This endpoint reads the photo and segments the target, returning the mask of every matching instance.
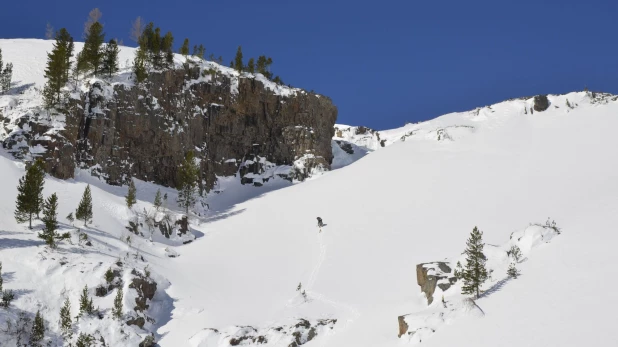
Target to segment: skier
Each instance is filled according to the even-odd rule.
[[[321,218],[319,217],[317,217],[318,225],[320,228],[323,226],[323,223]]]

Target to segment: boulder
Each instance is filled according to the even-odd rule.
[[[405,320],[405,316],[399,316],[398,319],[399,327],[399,331],[398,336],[399,338],[403,335],[407,333],[409,328],[408,325]]]
[[[452,274],[451,269],[446,262],[432,262],[430,263],[426,263],[418,264],[416,268],[417,276],[417,282],[420,287],[422,292],[425,293],[429,306],[433,301],[433,296],[436,286],[438,286],[444,291],[448,289],[456,280]]]
[[[127,321],[126,324],[130,326],[133,325],[135,325],[142,329],[145,323],[145,319],[142,317],[136,317],[138,318],[133,318]]]

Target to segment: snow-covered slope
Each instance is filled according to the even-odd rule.
[[[618,255],[613,249],[618,240],[614,227],[618,222],[617,140],[618,104],[614,96],[581,92],[549,97],[549,110],[531,113],[533,98],[512,100],[468,112],[448,114],[433,120],[379,133],[384,148],[373,134],[361,141],[343,133],[333,140],[352,143],[357,162],[339,156],[339,169],[295,186],[281,180],[260,188],[225,182],[209,198],[210,212],[191,221],[191,231],[197,238],[189,244],[163,238],[158,231],[126,242],[128,222],[133,216],[124,204],[125,187],[109,187],[84,174],[71,181],[47,180],[45,193],[58,192],[63,230],[73,232],[73,245],[63,242],[58,250],[50,251],[25,226],[14,223],[13,215],[17,181],[24,168],[5,153],[0,158],[0,177],[5,198],[0,201],[0,259],[3,263],[4,288],[16,290],[16,299],[8,310],[0,309],[0,327],[24,310],[31,317],[39,309],[49,327],[48,339],[59,344],[58,313],[64,295],[70,298],[75,316],[80,292],[87,283],[93,296],[107,268],[119,270],[124,281],[125,323],[135,305],[135,293],[127,285],[147,267],[158,286],[149,308],[146,329],[155,331],[160,346],[220,347],[234,345],[288,346],[307,342],[306,346],[403,346],[421,342],[431,346],[548,346],[614,345],[618,342],[612,330],[618,305],[610,293],[618,281],[613,274]],[[458,284],[444,291],[447,310],[438,298],[429,306],[417,283],[416,264],[460,259],[467,237],[475,225],[484,232],[489,265],[495,271],[484,287],[486,292],[473,306],[457,293]],[[74,331],[97,333],[113,346],[135,346],[148,332],[134,326],[128,327],[110,317],[114,292],[94,301],[104,316],[81,319]],[[78,232],[63,217],[75,208],[87,182],[93,186],[94,224]],[[518,243],[527,258],[518,266],[523,276],[505,281],[506,246]],[[157,186],[138,181],[138,211],[150,208]],[[410,315],[409,329],[428,328],[398,338],[398,316]],[[557,235],[529,223],[544,223],[548,216],[557,222],[563,233]],[[78,241],[79,233],[86,233],[93,246]],[[327,223],[321,231],[315,226],[318,215]],[[174,209],[175,192],[164,188]],[[0,334],[2,344],[11,346],[10,336]]]

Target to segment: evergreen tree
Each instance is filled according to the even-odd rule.
[[[93,336],[89,334],[86,334],[80,333],[76,342],[76,347],[92,347],[95,342],[95,340]]]
[[[105,36],[103,32],[103,26],[97,21],[92,24],[85,39],[84,48],[78,58],[82,59],[81,63],[86,67],[87,71],[92,71],[96,77],[100,71],[103,59],[103,53],[102,46],[104,42]],[[78,66],[80,63],[78,60]]]
[[[480,288],[487,278],[487,271],[485,266],[486,258],[483,252],[484,244],[482,240],[482,233],[476,226],[472,232],[469,239],[467,241],[467,247],[465,251],[466,257],[466,266],[463,272],[463,278],[464,284],[462,288],[462,294],[475,294],[477,299],[479,298],[480,292]]]
[[[162,205],[162,199],[160,189],[158,189],[156,194],[155,197],[154,201],[154,205],[157,211],[159,211]]]
[[[234,62],[234,67],[237,71],[242,72],[243,68],[244,68],[243,63],[243,58],[242,49],[240,45],[237,50],[237,51]]]
[[[516,269],[515,264],[516,263],[511,263],[507,271],[507,275],[511,278],[516,279],[520,274],[520,272]]]
[[[277,84],[281,85],[285,84],[283,82],[279,76],[276,76],[273,80],[273,82]]]
[[[123,290],[121,285],[117,290],[117,292],[116,296],[114,300],[114,306],[112,310],[112,314],[114,318],[121,319],[123,315]]]
[[[75,219],[72,212],[70,214],[69,212],[69,216],[68,214],[66,218],[72,225]]]
[[[250,58],[248,62],[247,69],[248,72],[250,73],[254,73],[255,71],[255,63],[254,58]]]
[[[136,51],[133,67],[133,71],[135,76],[136,81],[139,83],[143,82],[148,76],[146,65],[147,54],[145,50],[140,46]]]
[[[39,178],[44,177],[44,173],[41,161],[35,161],[27,170],[25,175],[19,180],[17,201],[16,204],[15,218],[18,223],[29,222],[29,228],[32,229],[32,217],[39,212],[42,200],[42,193],[44,181]]]
[[[103,55],[102,72],[110,77],[114,74],[118,72],[118,59],[119,49],[116,40],[112,39],[105,47]]]
[[[94,312],[94,308],[92,300],[88,295],[88,288],[89,287],[85,286],[80,297],[80,316],[84,314],[88,314],[89,315],[93,313]]]
[[[189,53],[189,39],[187,38],[185,38],[183,44],[180,49],[179,52],[181,54],[186,57]]]
[[[61,92],[61,88],[65,86],[68,81],[71,64],[70,58],[72,58],[74,46],[73,39],[64,27],[56,33],[55,40],[52,51],[47,56],[47,66],[45,71],[45,75],[47,82],[44,88],[44,95],[46,108],[49,109],[55,104],[60,102]]]
[[[91,190],[89,184],[85,189],[81,200],[76,211],[75,215],[76,219],[84,221],[84,226],[87,226],[88,221],[93,218],[92,203]]]
[[[154,31],[154,33],[150,41],[151,55],[151,59],[152,65],[155,70],[161,70],[163,67],[163,56],[161,50],[162,38],[161,40],[160,28],[157,27]]]
[[[520,249],[517,245],[513,245],[509,250],[507,253],[510,257],[512,257],[515,262],[518,264],[523,256],[522,253]]]
[[[2,272],[2,262],[0,262],[0,292],[2,292],[3,285]]]
[[[128,193],[125,197],[126,204],[129,209],[136,203],[136,188],[133,180],[131,179],[129,184]]]
[[[200,44],[197,49],[197,53],[196,56],[202,60],[204,59],[205,53],[205,46],[204,48],[203,44]]]
[[[54,192],[44,203],[43,216],[44,227],[42,232],[38,234],[38,237],[44,240],[47,245],[51,248],[56,248],[56,239],[60,239],[62,237],[55,231],[58,229],[57,214],[58,201],[57,197]]]
[[[184,209],[186,214],[188,215],[189,208],[195,204],[197,193],[197,185],[199,173],[199,168],[195,161],[195,157],[193,151],[189,151],[186,156],[185,160],[178,170],[178,197],[177,201],[180,207]]]
[[[60,317],[59,322],[60,328],[62,332],[63,338],[67,341],[71,339],[73,333],[72,329],[71,308],[70,302],[68,298],[65,298],[64,304],[60,311]]]
[[[2,51],[0,48],[0,94],[3,94],[9,91],[12,78],[12,74],[13,64],[11,63],[7,63],[3,70]]]
[[[41,316],[38,310],[34,320],[31,334],[29,343],[31,347],[40,347],[43,340],[44,339],[45,329],[43,318]]]
[[[463,268],[460,262],[461,261],[458,261],[455,268],[453,273],[456,279],[458,280],[462,280],[463,278]]]
[[[174,63],[173,44],[174,39],[172,34],[171,32],[167,32],[165,36],[163,37],[162,42],[162,51],[165,52],[165,60],[166,66],[169,70],[170,69],[174,67]]]

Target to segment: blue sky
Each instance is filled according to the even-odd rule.
[[[116,0],[98,1],[75,0],[54,2],[23,0],[3,2],[0,14],[0,38],[43,37],[48,20],[55,28],[66,27],[74,37],[79,38],[89,10],[99,6],[107,37],[121,37],[127,45],[131,20],[138,16],[174,33],[176,49],[187,36],[191,42],[205,45],[208,54],[222,55],[228,65],[238,45],[242,45],[245,57],[265,54],[274,58],[273,71],[287,83],[330,96],[339,109],[339,123],[386,129],[456,111],[462,111],[516,97],[547,93],[561,93],[588,88],[592,90],[618,93],[618,1],[545,1],[541,0],[499,1],[363,1],[285,1],[281,0],[259,1],[120,1]]]

